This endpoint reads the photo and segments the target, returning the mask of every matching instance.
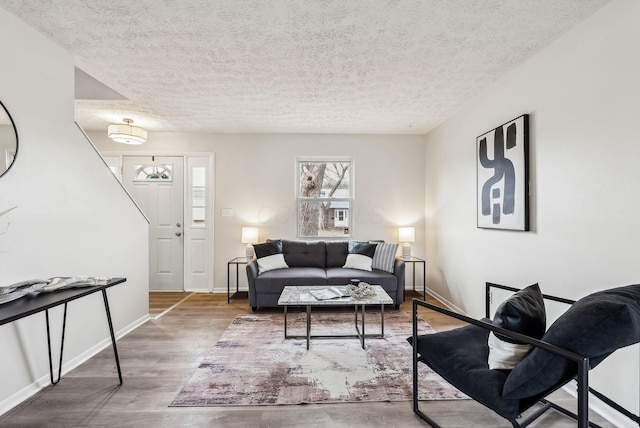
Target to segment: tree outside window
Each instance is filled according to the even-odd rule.
[[[352,162],[348,160],[335,161],[331,160],[298,160],[297,208],[299,237],[349,237],[351,229],[352,184]]]

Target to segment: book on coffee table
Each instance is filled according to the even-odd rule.
[[[312,290],[308,292],[318,300],[329,300],[344,297],[349,297],[346,291],[346,287],[329,287],[324,289],[316,290]]]

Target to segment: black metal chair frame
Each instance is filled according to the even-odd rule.
[[[589,421],[588,397],[590,393],[617,411],[634,421],[640,426],[640,417],[634,414],[609,398],[589,386],[588,374],[590,366],[588,358],[546,342],[504,329],[485,321],[479,320],[427,303],[421,300],[413,299],[413,330],[412,334],[413,342],[413,410],[420,418],[435,428],[441,428],[438,424],[419,409],[418,392],[419,388],[418,375],[418,362],[427,363],[420,356],[417,349],[418,327],[418,308],[423,307],[459,320],[508,337],[512,339],[538,347],[575,362],[578,370],[575,380],[577,381],[577,414],[557,404],[551,402],[543,398],[538,401],[543,406],[527,417],[519,421],[510,421],[515,428],[524,428],[550,409],[554,409],[576,420],[578,428],[600,428],[599,426]],[[514,292],[520,289],[486,282],[486,297],[485,302],[486,318],[490,318],[491,288],[497,288]],[[544,299],[572,305],[575,301],[554,296],[543,294]],[[554,391],[564,386],[566,382],[557,386]]]

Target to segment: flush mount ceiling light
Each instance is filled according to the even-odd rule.
[[[147,139],[147,131],[137,126],[132,126],[133,120],[124,117],[123,121],[126,124],[112,124],[108,126],[108,136],[114,141],[119,143],[137,145],[144,143]]]

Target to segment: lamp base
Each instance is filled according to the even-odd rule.
[[[250,244],[248,244],[245,249],[246,253],[246,258],[248,259],[252,259],[254,255],[254,250],[252,245]]]
[[[411,248],[410,244],[406,243],[402,245],[402,258],[405,259],[410,259],[411,257]]]

